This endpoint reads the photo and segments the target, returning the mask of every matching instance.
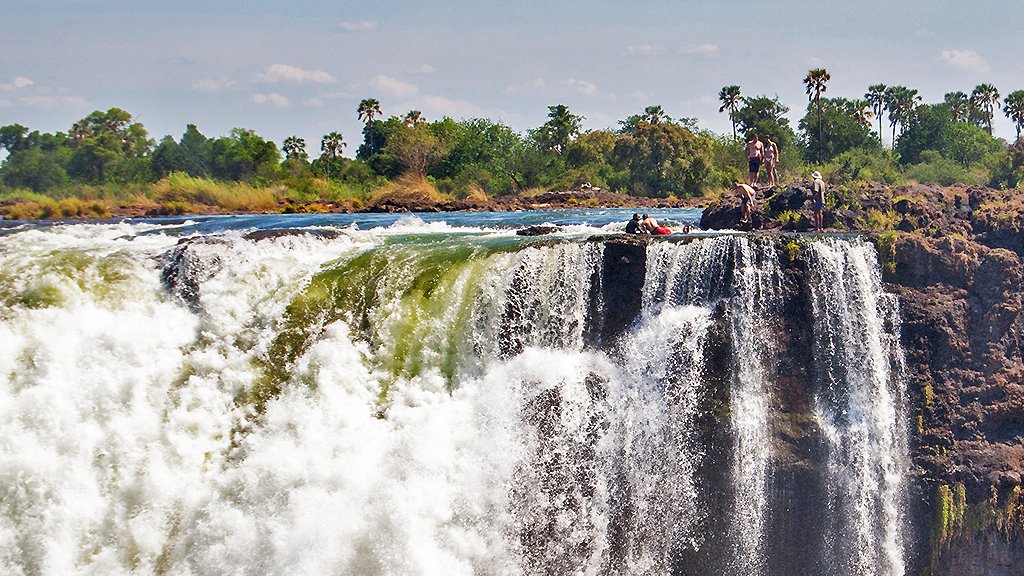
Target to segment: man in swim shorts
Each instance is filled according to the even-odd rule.
[[[751,140],[746,145],[746,152],[748,159],[749,183],[750,187],[756,185],[758,178],[758,174],[764,153],[764,146],[756,132]]]
[[[740,223],[749,223],[752,206],[755,200],[755,191],[752,187],[737,180],[734,183],[734,190],[740,195],[741,209],[741,214]]]

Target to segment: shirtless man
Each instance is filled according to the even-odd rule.
[[[741,207],[741,216],[740,223],[748,223],[750,220],[752,206],[755,200],[755,192],[752,187],[737,180],[734,183],[734,190],[740,195]]]
[[[750,186],[756,185],[758,178],[758,174],[764,154],[764,144],[759,140],[759,136],[755,133],[751,141],[747,143],[745,148],[748,159],[749,181]]]

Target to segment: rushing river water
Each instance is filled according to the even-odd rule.
[[[504,213],[212,217],[69,225],[22,225],[0,231],[0,573],[6,574],[699,574],[776,575],[782,559],[768,528],[788,513],[777,497],[779,459],[773,435],[780,417],[774,396],[782,275],[774,246],[739,235],[696,235],[688,243],[653,242],[646,248],[638,317],[615,339],[602,333],[608,279],[604,244],[587,238],[621,230],[632,209]],[[822,439],[823,507],[807,540],[815,556],[796,573],[895,576],[904,574],[906,440],[903,425],[897,302],[882,290],[874,248],[856,239],[816,238],[805,242],[813,348],[806,351],[818,381],[809,413]],[[650,210],[676,230],[699,221],[697,210]],[[721,414],[708,413],[716,370],[727,375]],[[563,231],[537,239],[515,236],[515,228],[556,223]],[[708,444],[708,419],[719,423],[728,441]],[[713,350],[729,350],[724,366],[711,366]]]

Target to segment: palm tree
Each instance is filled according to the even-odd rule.
[[[76,145],[82,142],[86,138],[92,136],[92,131],[88,123],[84,121],[80,121],[74,123],[69,131],[69,134]]]
[[[990,135],[992,134],[992,122],[994,115],[994,109],[1000,107],[998,90],[992,84],[979,84],[972,92],[970,99],[971,106],[977,113]]]
[[[662,106],[658,105],[653,105],[645,108],[642,118],[643,120],[652,125],[659,124],[662,120],[671,120],[664,112]]]
[[[969,119],[970,103],[968,95],[961,91],[945,93],[944,98],[944,103],[948,105],[950,111],[951,119],[955,122],[964,122]]]
[[[871,128],[871,119],[873,115],[873,105],[866,100],[856,99],[844,101],[843,109],[845,113],[860,124],[869,129]]]
[[[734,140],[736,137],[736,120],[735,116],[740,104],[744,99],[740,94],[740,87],[736,85],[730,85],[722,88],[719,93],[719,98],[722,104],[719,110],[720,113],[728,110],[729,118],[732,124],[733,134]]]
[[[340,132],[335,131],[328,134],[324,135],[321,141],[321,159],[325,167],[326,180],[330,178],[330,167],[334,160],[341,156],[346,145]]]
[[[885,110],[885,95],[887,87],[883,84],[876,84],[868,87],[868,91],[863,97],[870,103],[873,112],[879,121],[879,142],[882,143],[882,129],[883,113]]]
[[[1014,122],[1016,130],[1016,141],[1020,142],[1022,129],[1024,126],[1024,90],[1017,90],[1007,95],[1004,100],[1003,109],[1004,113],[1010,120]]]
[[[357,109],[358,115],[358,119],[366,122],[366,126],[370,139],[370,149],[372,150],[374,146],[372,130],[368,130],[372,127],[374,117],[382,114],[380,103],[376,98],[366,98],[360,102]]]
[[[287,159],[291,159],[302,160],[306,155],[305,147],[306,145],[304,139],[297,136],[290,136],[283,141],[282,148],[285,153]]]
[[[403,119],[403,122],[405,125],[410,127],[426,123],[426,119],[422,116],[422,112],[418,110],[412,110],[407,113]]]
[[[892,86],[887,88],[885,93],[886,101],[886,110],[889,115],[891,125],[893,129],[893,147],[895,147],[896,139],[896,127],[898,124],[901,128],[901,132],[906,129],[906,125],[913,119],[915,110],[917,105],[922,99],[918,94],[917,89],[910,89],[904,86]]]
[[[809,101],[815,102],[818,114],[818,161],[822,161],[822,111],[820,101],[820,94],[826,91],[828,83],[830,79],[830,74],[822,67],[817,69],[811,69],[803,81],[806,86],[806,91],[809,97]]]

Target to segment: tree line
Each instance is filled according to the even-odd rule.
[[[916,90],[904,86],[870,85],[862,98],[825,97],[831,76],[824,68],[810,70],[804,80],[809,103],[795,129],[785,115],[790,111],[776,96],[743,94],[739,85],[724,86],[718,96],[732,125],[731,134],[722,135],[700,128],[695,118],[670,116],[657,104],[619,121],[617,127],[583,131],[583,118],[564,104],[550,105],[545,123],[522,133],[485,117],[457,120],[447,117],[428,121],[420,110],[386,117],[380,100],[364,98],[354,111],[364,125],[353,159],[343,155],[348,144],[338,130],[324,135],[312,156],[304,139],[291,135],[278,145],[247,129],[237,128],[225,136],[208,137],[190,123],[178,139],[168,135],[156,142],[130,113],[118,108],[93,112],[63,132],[43,133],[15,124],[0,127],[0,146],[9,153],[0,168],[0,192],[9,197],[21,190],[65,196],[84,186],[128,187],[156,183],[175,173],[216,181],[280,187],[313,197],[367,197],[372,191],[407,177],[424,181],[448,196],[484,195],[490,197],[539,189],[566,189],[589,185],[632,195],[685,197],[728,186],[746,170],[742,142],[755,133],[772,138],[781,148],[780,168],[784,179],[801,177],[812,169],[820,169],[833,181],[876,180],[886,182],[909,180],[945,184],[962,182],[1014,188],[1024,182],[1024,144],[1020,138],[1024,115],[1024,89],[1001,97],[995,86],[981,83],[969,93],[949,92],[940,103],[924,103]],[[1016,125],[1017,139],[1013,145],[992,136],[992,122],[999,109]],[[886,119],[891,133],[891,147],[882,145]]]

